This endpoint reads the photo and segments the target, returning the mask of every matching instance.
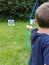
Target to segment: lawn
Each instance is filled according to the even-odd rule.
[[[3,22],[0,21],[0,65],[28,65],[29,56],[30,54],[30,41],[29,42],[29,49],[27,52],[26,49],[26,24],[28,23],[24,22],[16,21],[15,24],[15,26],[11,27],[13,26],[8,26],[8,25],[7,21]],[[30,35],[29,34],[29,39],[30,39]],[[30,32],[29,31],[29,33],[30,33]]]

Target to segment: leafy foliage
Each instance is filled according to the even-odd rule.
[[[12,16],[18,18],[25,19],[29,18],[29,15],[36,0],[0,0],[0,15],[6,16],[4,15],[8,16]],[[39,0],[41,1],[37,4],[41,4],[42,3],[42,0]],[[43,0],[43,1],[47,1],[48,0]]]

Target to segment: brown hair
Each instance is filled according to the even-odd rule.
[[[38,23],[39,26],[43,28],[49,28],[49,2],[45,2],[47,3],[44,3],[40,6],[38,7],[35,13],[35,18],[37,19]]]

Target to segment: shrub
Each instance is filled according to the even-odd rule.
[[[29,18],[29,15],[31,11],[36,0],[0,0],[0,15],[6,16],[4,15],[9,16],[11,16],[16,18],[27,19]],[[41,1],[37,4],[41,4],[42,3],[42,0],[39,0]],[[43,0],[43,1],[47,1],[48,0]]]

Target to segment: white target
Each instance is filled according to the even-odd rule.
[[[30,24],[31,24],[35,23],[35,19],[30,19]]]
[[[14,26],[15,24],[13,19],[9,20],[8,21],[8,25],[10,26]]]

